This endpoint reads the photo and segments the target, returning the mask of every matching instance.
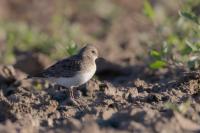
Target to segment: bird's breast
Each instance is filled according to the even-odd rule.
[[[56,84],[67,87],[68,88],[73,86],[74,87],[80,86],[81,85],[85,83],[91,79],[95,73],[96,69],[96,65],[95,68],[90,69],[89,71],[85,71],[77,73],[77,74],[72,77],[63,77],[57,78],[55,82],[56,82]]]

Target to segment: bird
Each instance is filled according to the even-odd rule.
[[[41,72],[29,78],[37,78],[46,80],[51,83],[67,88],[70,90],[70,96],[71,100],[73,103],[77,103],[75,100],[73,93],[73,88],[79,87],[80,86],[86,83],[92,78],[96,71],[96,62],[95,62],[98,57],[98,51],[96,47],[93,45],[89,44],[85,46],[78,52],[79,53],[68,58],[65,58],[61,60],[56,62],[56,63],[45,69]]]

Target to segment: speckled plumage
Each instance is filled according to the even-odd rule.
[[[36,75],[33,77],[39,78],[43,78],[55,83],[56,84],[61,85],[67,87],[71,87],[78,86],[87,82],[94,74],[96,70],[96,65],[95,61],[98,56],[98,52],[96,48],[92,45],[88,45],[86,46],[80,50],[78,54],[65,59],[59,61],[53,65],[43,71],[37,75]]]

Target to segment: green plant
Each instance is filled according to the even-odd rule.
[[[200,64],[200,39],[199,41],[200,35],[200,19],[198,15],[193,11],[193,7],[196,6],[200,6],[200,2],[196,2],[196,3],[190,1],[182,3],[182,8],[176,16],[172,17],[165,17],[166,19],[160,23],[156,23],[155,17],[156,13],[150,3],[146,0],[144,5],[145,13],[151,19],[153,19],[153,22],[157,24],[155,25],[158,30],[157,32],[158,32],[156,41],[153,41],[153,45],[150,52],[151,61],[149,65],[151,69],[160,69],[166,67],[170,65],[175,65],[181,64],[185,66],[190,69],[195,69],[199,68]],[[164,32],[166,28],[169,28],[168,32]]]
[[[168,102],[164,105],[165,108],[170,109],[176,112],[178,112],[182,114],[188,113],[187,112],[189,109],[191,105],[191,103],[188,99],[187,101],[182,103],[183,104],[178,105]]]
[[[20,23],[17,24],[13,23],[5,22],[1,22],[0,25],[0,30],[4,32],[6,36],[5,43],[6,47],[5,52],[1,60],[1,62],[8,63],[8,64],[13,63],[15,59],[15,55],[14,51],[16,50],[25,51],[34,51],[41,52],[45,54],[50,54],[50,50],[52,49],[55,42],[54,38],[51,37],[45,33],[38,31],[37,29],[28,27],[26,24]]]
[[[2,54],[1,52],[0,62],[7,64],[12,64],[15,62],[16,58],[15,51],[26,51],[39,52],[48,55],[52,60],[56,59],[61,58],[65,56],[75,54],[77,50],[77,44],[71,39],[75,36],[73,32],[69,30],[63,31],[63,35],[61,36],[57,36],[42,32],[38,29],[34,27],[30,27],[26,24],[22,23],[20,23],[0,22],[0,31],[4,33],[6,37],[5,38],[5,46],[6,46],[5,50]]]
[[[153,8],[148,0],[145,0],[144,3],[143,13],[148,17],[153,20],[155,16],[155,13]]]
[[[74,41],[70,41],[67,48],[67,53],[71,56],[77,53],[78,49],[77,45]]]
[[[157,69],[165,67],[167,64],[163,58],[163,57],[165,53],[163,52],[164,51],[160,52],[156,50],[151,50],[150,54],[152,58],[153,56],[154,60],[150,65],[150,68],[153,69]]]

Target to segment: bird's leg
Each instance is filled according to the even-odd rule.
[[[69,89],[69,93],[71,98],[74,99],[73,91],[73,87],[70,87]]]
[[[79,107],[80,106],[78,102],[76,101],[74,96],[73,89],[75,87],[70,87],[69,90],[70,99],[69,99],[71,103]]]

